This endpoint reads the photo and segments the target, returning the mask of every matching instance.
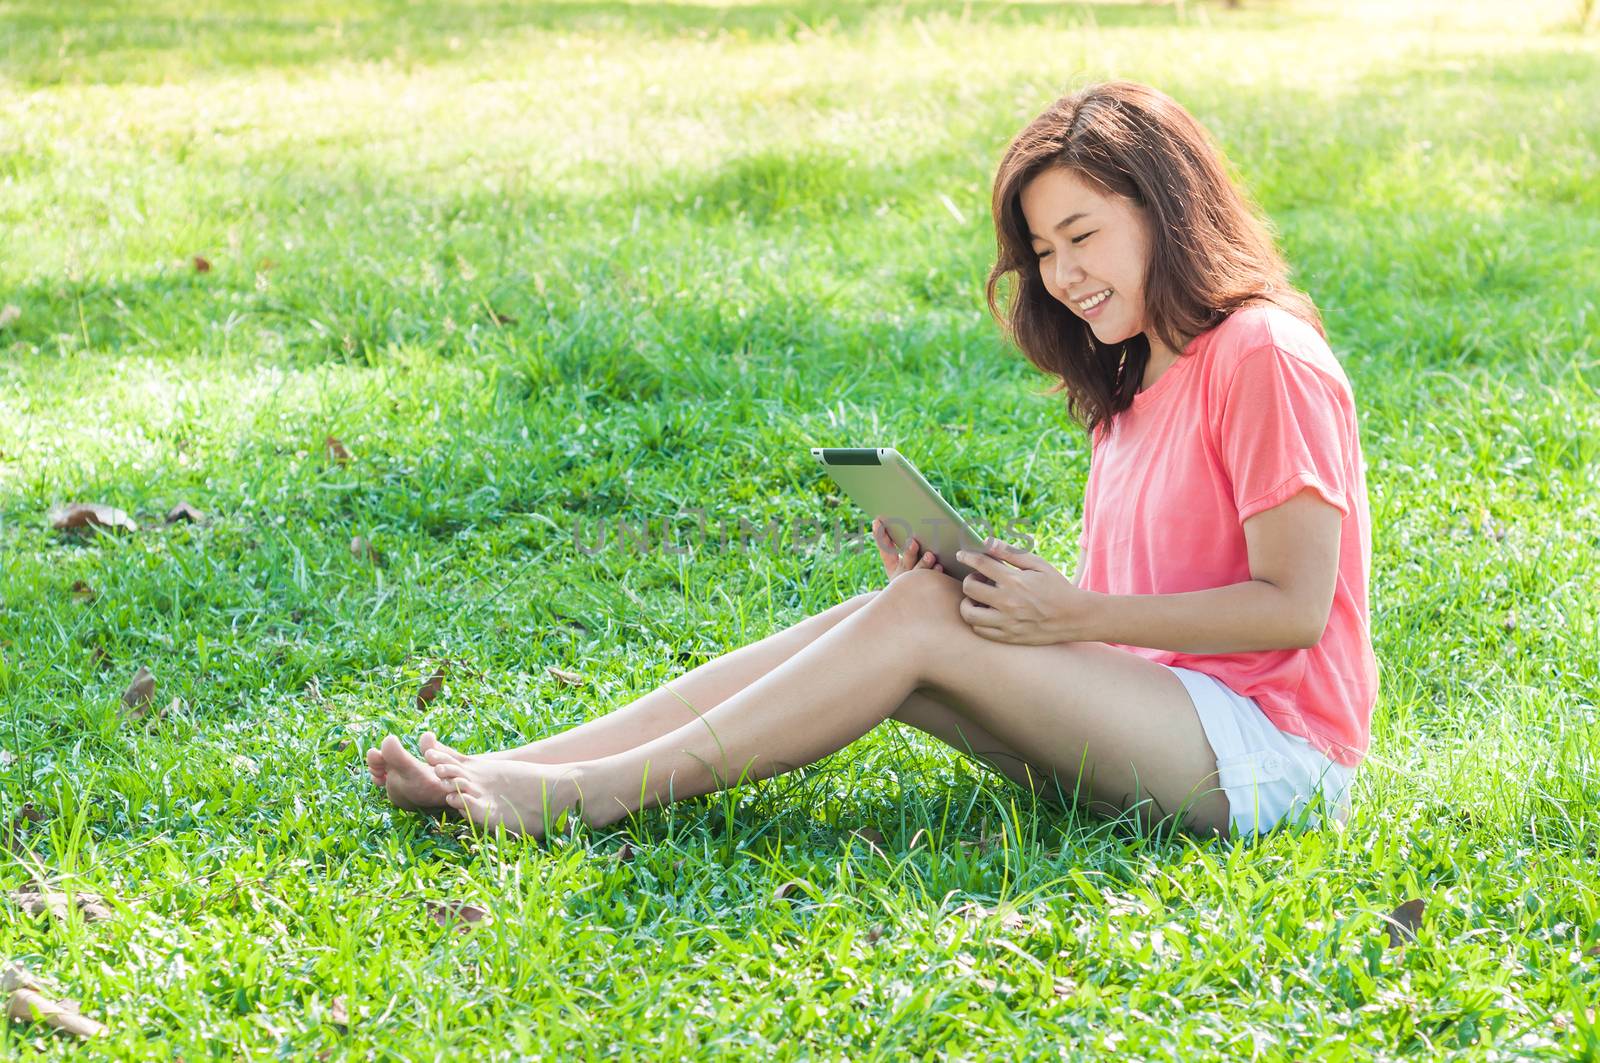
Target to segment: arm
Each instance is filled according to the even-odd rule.
[[[1026,644],[1097,641],[1192,653],[1222,653],[1309,647],[1320,639],[1329,616],[1337,573],[1341,513],[1313,490],[1303,490],[1283,503],[1253,515],[1243,525],[1252,580],[1223,587],[1177,594],[1120,596],[1084,591],[1043,559],[997,542],[986,555],[963,552],[957,556],[994,582],[988,584],[969,576],[963,583],[962,615],[979,634],[998,640]]]
[[[1125,596],[1095,595],[1078,640],[1102,641],[1189,653],[1224,653],[1311,647],[1320,640],[1329,618],[1337,574],[1341,513],[1310,489],[1246,520],[1243,525],[1252,580],[1227,586],[1182,594]]]

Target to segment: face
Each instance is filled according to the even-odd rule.
[[[1054,167],[1037,175],[1023,188],[1020,198],[1043,284],[1050,295],[1088,323],[1098,341],[1105,344],[1119,343],[1145,331],[1143,289],[1150,244],[1149,228],[1141,209],[1130,199],[1102,192],[1072,171]]]

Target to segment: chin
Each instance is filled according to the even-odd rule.
[[[1131,329],[1111,323],[1097,322],[1087,322],[1097,341],[1103,345],[1109,346],[1126,342],[1140,333],[1140,329]]]

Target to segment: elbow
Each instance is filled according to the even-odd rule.
[[[1331,609],[1324,609],[1310,621],[1302,624],[1297,628],[1300,634],[1293,648],[1302,649],[1308,649],[1316,646],[1323,638],[1330,616]]]

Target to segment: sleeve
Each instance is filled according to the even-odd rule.
[[[1218,420],[1219,453],[1231,483],[1240,523],[1291,498],[1302,490],[1310,487],[1347,517],[1351,509],[1347,500],[1350,439],[1354,439],[1354,406],[1347,388],[1305,359],[1274,345],[1255,350],[1240,361],[1226,387]]]

